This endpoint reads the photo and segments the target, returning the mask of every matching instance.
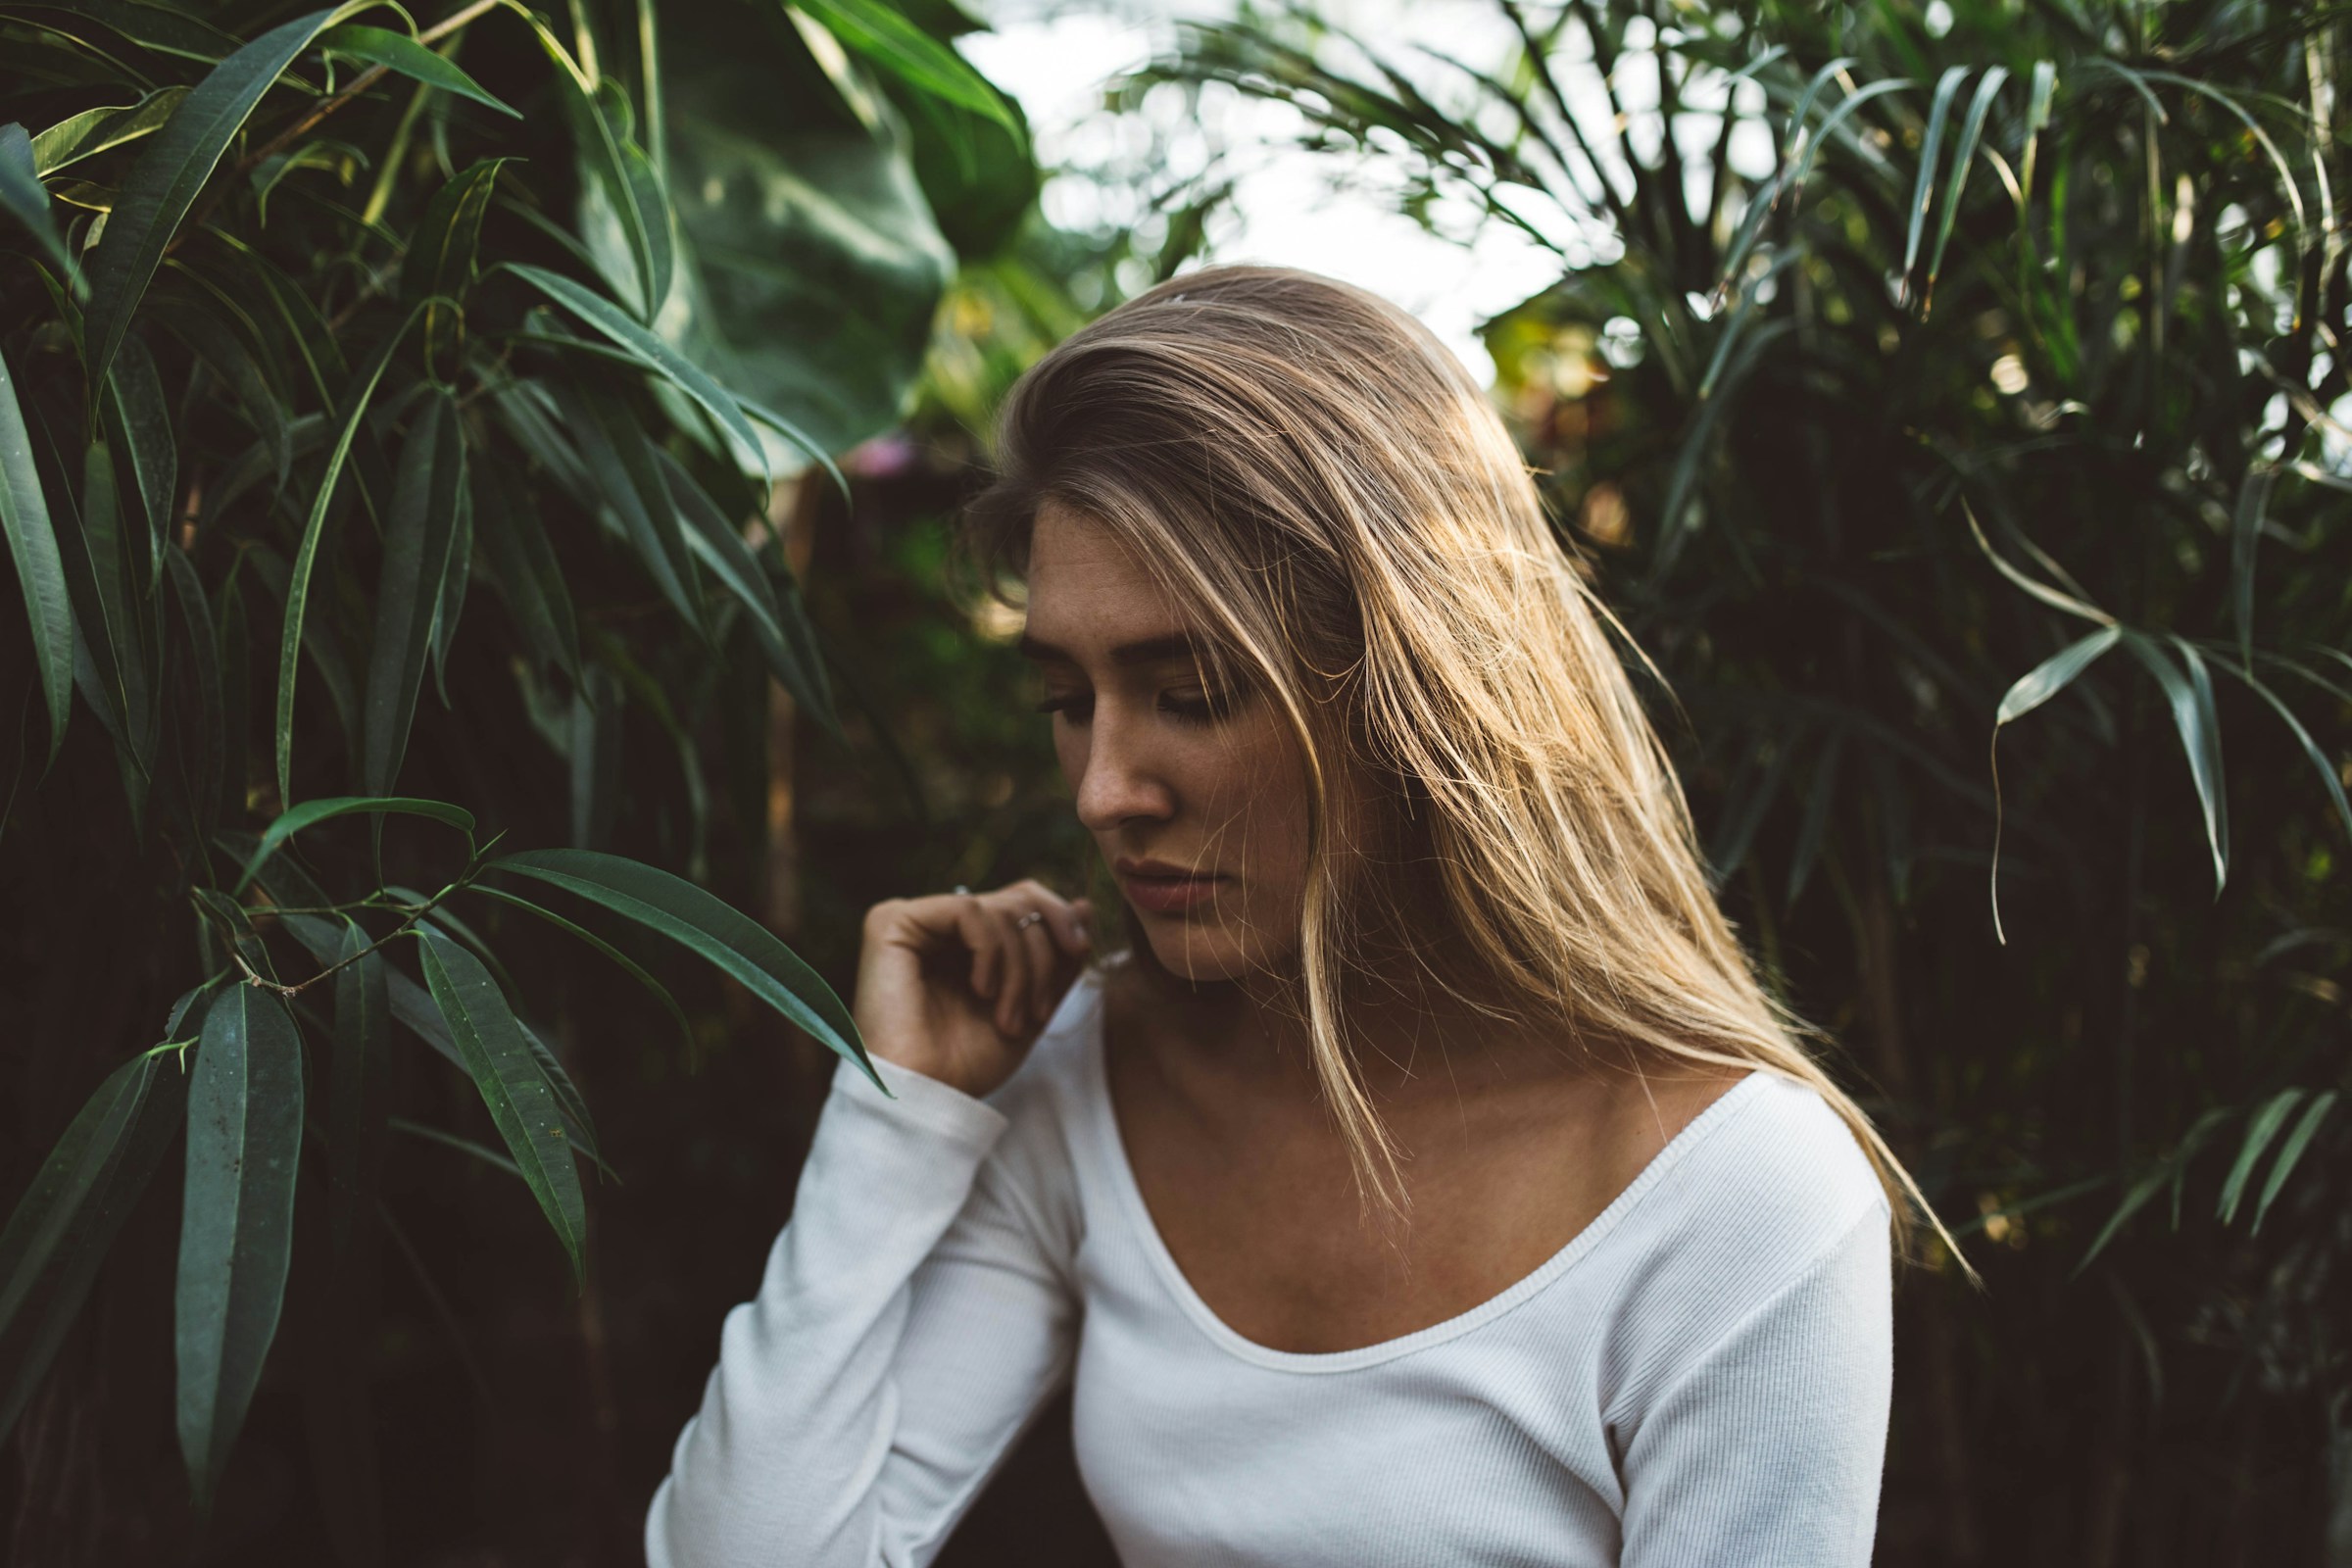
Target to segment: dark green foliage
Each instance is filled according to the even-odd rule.
[[[175,1296],[178,1436],[197,1514],[209,1511],[279,1336],[280,1305],[310,1291],[303,1375],[320,1505],[348,1560],[381,1558],[381,1518],[365,1399],[390,1130],[480,1154],[535,1199],[579,1282],[592,1261],[580,1158],[610,1177],[587,1104],[499,954],[533,915],[586,942],[687,1020],[632,935],[600,932],[479,876],[535,877],[675,942],[870,1074],[849,1011],[811,968],[717,895],[605,848],[619,842],[705,873],[704,734],[764,712],[770,676],[830,728],[832,684],[768,522],[778,481],[890,423],[909,393],[956,253],[926,200],[939,159],[1002,195],[990,222],[1007,230],[1037,178],[1016,114],[943,42],[943,19],[838,0],[803,14],[750,0],[439,7],[417,16],[365,0],[297,16],[264,3],[205,7],[0,8],[0,516],[19,586],[0,624],[24,719],[15,790],[87,789],[93,758],[121,786],[71,803],[70,876],[98,875],[132,926],[156,931],[120,984],[188,988],[160,1044],[103,1031],[72,1062],[82,1112],[36,1128],[54,1146],[0,1233],[0,1437],[26,1406],[170,1137],[186,1129]],[[414,1078],[470,1095],[494,1151],[401,1088]]]

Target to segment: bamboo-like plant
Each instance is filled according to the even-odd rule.
[[[1909,1292],[1886,1540],[1895,1561],[2214,1562],[2260,1540],[2301,1556],[2352,1517],[2352,1117],[2347,1117],[2347,726],[2352,717],[2352,491],[2344,12],[2277,2],[1810,5],[1494,0],[1490,56],[1350,33],[1304,8],[1201,28],[1131,85],[1217,82],[1299,108],[1316,148],[1382,163],[1414,214],[1480,213],[1558,254],[1559,282],[1489,324],[1501,387],[1569,536],[1680,700],[1658,710],[1681,749],[1712,862],[1774,980],[1836,1036],[1954,1231],[1977,1238],[1991,1293]]]
[[[326,1436],[355,1458],[326,1485],[345,1556],[381,1555],[364,1395],[382,1170],[393,1130],[460,1146],[520,1177],[580,1275],[586,1253],[582,1160],[604,1168],[588,1108],[481,933],[514,910],[575,936],[678,1006],[621,947],[573,918],[591,909],[685,947],[870,1076],[850,1013],[823,981],[768,931],[685,876],[610,852],[625,828],[694,867],[705,807],[699,731],[727,704],[763,713],[771,675],[821,725],[836,726],[832,683],[767,517],[772,483],[888,424],[910,389],[956,258],[999,244],[1034,196],[1035,172],[1018,114],[943,42],[961,20],[942,7],[921,27],[882,0],[572,4],[560,22],[513,0],[473,0],[420,25],[398,6],[364,0],[299,15],[265,0],[203,9],[114,0],[0,12],[0,509],[16,582],[0,636],[24,710],[17,786],[66,841],[10,847],[58,892],[101,863],[136,883],[102,890],[122,910],[159,909],[112,984],[183,991],[155,1039],[87,1041],[89,1098],[15,1200],[0,1245],[0,1437],[16,1423],[87,1298],[112,1241],[184,1126],[175,1312],[177,1433],[198,1513],[209,1509],[278,1330],[299,1183],[323,1182],[333,1332]],[[478,1090],[504,1152],[395,1114],[401,1034],[420,1040]],[[492,760],[513,729],[556,759],[556,790],[531,789]],[[625,734],[674,745],[678,770],[633,788]],[[419,775],[464,789],[457,803],[412,793]],[[477,820],[542,840],[516,851]]]

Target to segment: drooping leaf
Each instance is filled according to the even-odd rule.
[[[46,1249],[46,1293],[39,1323],[0,1376],[0,1441],[10,1434],[75,1320],[114,1241],[182,1121],[188,1081],[180,1065],[159,1054],[143,1054],[116,1069],[71,1124],[0,1235],[0,1291],[10,1292],[16,1304],[0,1314],[3,1325],[25,1298],[15,1290],[22,1275],[28,1291],[44,1265],[34,1259],[35,1249]]]
[[[1922,301],[1923,316],[1932,308],[1934,292],[1955,225],[1960,203],[1981,143],[1984,122],[2008,75],[2006,69],[1996,65],[1987,68],[1975,95],[1954,152],[1954,160],[1943,195],[1943,205],[1936,243],[1930,259]]]
[[[53,761],[62,743],[71,708],[76,637],[72,607],[56,535],[16,391],[15,377],[4,356],[0,358],[0,515],[24,603],[50,726],[49,761]]]
[[[1909,209],[1902,271],[1906,296],[1919,254],[1926,220],[1936,181],[1944,128],[1952,100],[1969,72],[1967,66],[1955,65],[1947,68],[1938,80],[1920,147],[1917,172]]]
[[[224,755],[230,747],[225,690],[220,641],[203,588],[183,550],[168,543],[162,550],[185,638],[185,657],[177,662],[190,672],[198,700],[193,724],[183,728],[182,753],[200,834],[208,833],[220,810]]]
[[[369,794],[390,795],[394,787],[407,747],[445,577],[451,569],[459,511],[467,481],[464,437],[454,398],[446,392],[435,392],[414,424],[402,457],[385,526],[383,565],[377,595],[374,633],[366,691],[361,779]]]
[[[468,488],[459,492],[457,525],[430,628],[430,640],[435,686],[444,710],[452,707],[446,677],[447,662],[461,619],[471,577],[473,547],[472,490]]]
[[[292,734],[296,690],[310,584],[318,560],[334,492],[366,410],[397,347],[425,309],[421,304],[413,308],[405,323],[381,343],[343,401],[339,433],[318,484],[300,546],[288,577],[279,652],[277,700],[274,729],[275,776],[281,801],[291,800]]]
[[[2228,854],[2227,816],[2219,720],[2209,674],[2203,661],[2193,648],[2177,638],[2171,639],[2186,668],[2185,673],[2154,639],[2138,632],[2126,632],[2125,644],[2156,679],[2166,698],[2188,763],[2213,862],[2217,898],[2226,881]]]
[[[1025,129],[981,75],[948,45],[924,32],[886,0],[795,0],[795,9],[817,21],[845,46],[917,89],[995,122],[1025,144]]]
[[[740,458],[757,459],[764,451],[756,432],[731,395],[677,351],[592,291],[563,275],[523,264],[509,264],[507,270],[521,277],[699,403],[740,445]]]
[[[642,177],[632,178],[628,144],[601,105],[595,81],[535,16],[524,13],[542,48],[556,68],[557,89],[572,124],[574,140],[594,188],[600,192],[626,238],[644,319],[651,320],[662,307],[674,264],[666,199],[652,211],[641,200],[649,193]]]
[[[453,939],[427,927],[420,929],[418,947],[429,990],[509,1150],[566,1250],[578,1283],[584,1271],[585,1208],[571,1142],[565,1135],[556,1099],[508,1002],[478,959]]]
[[[679,519],[655,460],[653,446],[627,408],[601,388],[566,381],[557,387],[558,403],[566,415],[570,432],[600,491],[603,505],[617,520],[623,533],[660,590],[698,638],[708,639],[709,627],[700,579]]]
[[[2279,1149],[2258,1200],[2252,1230],[2259,1234],[2264,1218],[2324,1121],[2338,1101],[2338,1092],[2331,1090],[2314,1097]]]
[[[406,814],[423,816],[443,823],[465,834],[470,849],[476,819],[463,808],[438,801],[402,797],[336,797],[317,799],[288,808],[268,826],[241,875],[235,891],[242,892],[269,858],[295,833],[323,821],[351,814]]]
[[[686,539],[690,547],[750,614],[755,637],[771,671],[817,720],[838,735],[839,724],[814,640],[792,589],[780,597],[751,551],[710,496],[667,452],[656,452],[674,508],[687,523]]]
[[[110,378],[104,412],[110,440],[130,471],[147,534],[147,580],[150,590],[159,584],[172,516],[177,479],[176,443],[169,402],[153,360],[138,335],[125,336]]]
[[[691,1023],[671,994],[661,982],[618,949],[590,930],[546,907],[504,889],[477,882],[466,891],[523,909],[583,942],[629,974],[657,998],[678,1026],[683,1041],[691,1046],[694,1037]]]
[[[90,265],[90,300],[84,334],[85,367],[93,384],[103,384],[121,341],[170,242],[225,150],[270,84],[323,31],[343,16],[365,8],[367,0],[356,0],[342,7],[315,12],[280,24],[222,60],[178,103],[162,128],[148,139],[129,172]]]
[[[2251,1115],[2237,1155],[2221,1190],[2217,1211],[2225,1224],[2233,1222],[2240,1201],[2259,1159],[2306,1093],[2301,1088],[2289,1088],[2273,1097]]]
[[[455,175],[437,192],[412,237],[401,270],[401,297],[411,304],[435,299],[457,303],[433,303],[427,309],[425,331],[428,362],[436,364],[461,341],[462,307],[474,276],[481,224],[502,168],[515,160],[507,157],[481,160]]]
[[[473,78],[448,59],[407,35],[368,25],[348,24],[330,28],[319,37],[320,48],[384,68],[427,85],[470,100],[518,120],[521,114],[485,90]]]
[[[290,1256],[296,1175],[303,1130],[304,1093],[302,1051],[295,1025],[279,999],[248,984],[227,987],[207,1012],[188,1090],[186,1172],[175,1298],[177,1422],[180,1447],[200,1512],[206,1512],[247,1412],[278,1323]]]
[[[39,179],[30,139],[22,123],[0,124],[0,208],[27,232],[58,269],[79,290],[81,281],[75,260],[58,229],[52,213],[49,194]]]
[[[528,488],[508,478],[501,464],[489,464],[476,470],[473,489],[477,538],[511,614],[542,654],[577,681],[580,677],[580,654],[576,620],[568,587],[552,550]]]
[[[346,920],[334,989],[334,1032],[329,1092],[329,1237],[338,1276],[345,1272],[372,1220],[379,1192],[390,1085],[390,1038],[389,965],[380,952],[369,952],[368,935],[357,923]]]
[[[594,902],[684,945],[741,982],[758,997],[834,1052],[857,1064],[879,1084],[849,1011],[822,978],[766,929],[703,889],[660,869],[609,854],[579,850],[542,850],[506,856],[490,862],[490,868],[535,878]]]

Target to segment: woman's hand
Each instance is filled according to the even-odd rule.
[[[1012,1074],[1083,966],[1090,949],[1088,900],[1066,901],[1032,879],[985,893],[962,892],[888,901],[871,907],[866,916],[853,1012],[871,1053],[976,1097],[986,1096]]]

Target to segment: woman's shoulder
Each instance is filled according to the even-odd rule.
[[[1793,1242],[1841,1234],[1867,1207],[1886,1205],[1877,1170],[1848,1122],[1813,1083],[1761,1066],[1740,1079],[1686,1130],[1699,1135],[1689,1156],[1668,1172],[1656,1219],[1711,1230],[1733,1229],[1784,1237]]]

